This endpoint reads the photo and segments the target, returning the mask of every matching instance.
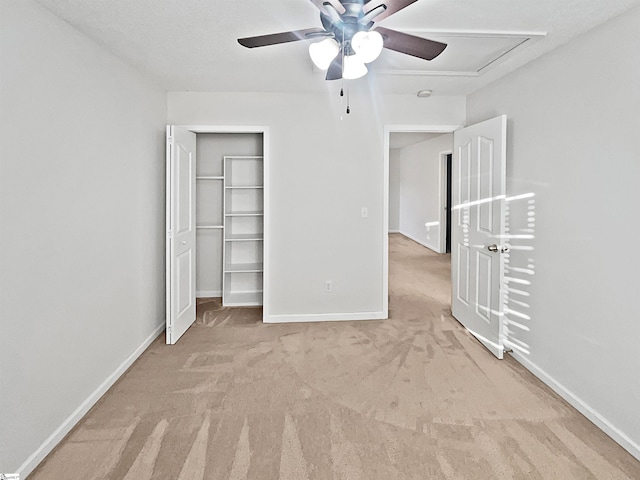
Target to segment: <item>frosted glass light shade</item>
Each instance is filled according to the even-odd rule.
[[[351,55],[349,56],[345,56],[344,60],[343,73],[343,78],[348,79],[355,79],[360,78],[367,74],[368,70],[364,63],[362,61],[357,55]]]
[[[377,59],[383,48],[383,37],[376,31],[359,31],[352,37],[351,45],[356,54],[363,63],[370,63]]]
[[[327,70],[333,60],[337,55],[340,49],[339,44],[331,37],[320,42],[312,43],[309,47],[309,53],[312,60],[316,67],[322,70]]]

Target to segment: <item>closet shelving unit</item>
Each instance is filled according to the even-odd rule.
[[[225,156],[223,162],[224,209],[223,282],[223,306],[239,306],[262,305],[263,279],[263,207],[264,203],[263,164],[263,156]]]

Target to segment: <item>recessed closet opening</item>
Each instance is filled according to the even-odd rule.
[[[263,305],[264,213],[264,139],[262,133],[196,133],[196,298],[211,298],[222,297],[223,306]]]

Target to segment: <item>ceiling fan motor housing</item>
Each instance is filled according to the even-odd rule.
[[[373,26],[373,22],[363,24],[359,21],[364,17],[363,6],[364,2],[361,0],[343,0],[342,3],[346,11],[341,15],[336,11],[336,20],[333,19],[323,13],[320,13],[320,18],[324,29],[328,32],[332,33],[337,41],[344,44],[347,49],[351,49],[350,44],[351,40],[356,33],[360,31],[367,31]],[[327,8],[334,8],[330,5],[326,5]]]

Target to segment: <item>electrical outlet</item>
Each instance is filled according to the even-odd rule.
[[[364,207],[362,207],[361,212],[361,217],[364,218],[368,218],[368,208]]]
[[[332,282],[331,280],[327,280],[325,283],[325,293],[330,293],[333,291],[333,287]]]

